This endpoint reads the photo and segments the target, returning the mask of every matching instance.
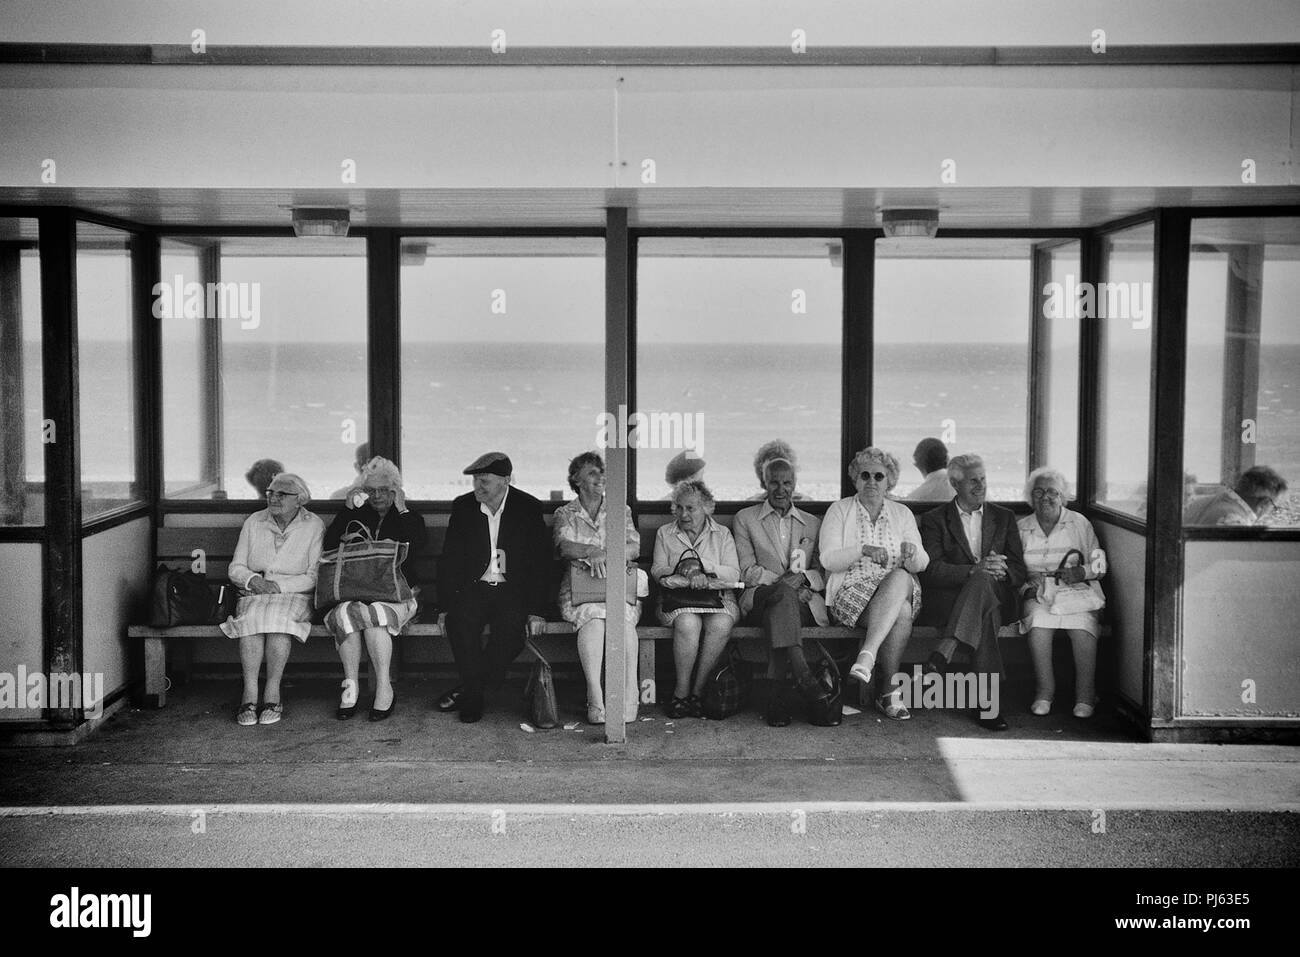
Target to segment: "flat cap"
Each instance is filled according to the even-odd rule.
[[[473,475],[483,473],[488,473],[504,477],[512,476],[513,469],[511,461],[505,453],[499,452],[489,452],[481,456],[462,471],[464,475]]]

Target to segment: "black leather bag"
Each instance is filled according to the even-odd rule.
[[[666,613],[686,608],[723,609],[722,591],[716,589],[676,588],[661,587],[661,610]],[[688,548],[683,552],[671,575],[683,575],[688,577],[698,572],[703,572],[702,561],[696,549]],[[717,576],[706,572],[712,579]]]
[[[811,643],[815,652],[814,660],[809,662],[810,672],[816,679],[824,694],[808,704],[808,720],[813,726],[830,727],[839,726],[843,719],[843,698],[844,684],[838,665],[818,640]]]
[[[531,640],[526,640],[525,646],[537,659],[531,668],[525,688],[526,717],[533,726],[540,729],[551,729],[559,725],[559,716],[552,670],[550,665]]]
[[[208,625],[221,623],[233,614],[238,600],[237,590],[230,584],[218,585],[209,583],[204,576],[189,570],[176,570],[160,564],[155,571],[151,595],[150,624],[154,627],[171,627],[179,625]]]
[[[714,720],[722,720],[743,710],[748,702],[752,686],[752,675],[750,665],[742,659],[733,640],[728,646],[721,660],[709,677],[702,696],[702,709],[705,717]]]

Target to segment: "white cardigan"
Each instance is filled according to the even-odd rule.
[[[862,557],[854,495],[833,503],[828,509],[823,519],[819,539],[820,558],[823,569],[829,573],[826,591],[827,605],[832,604],[851,567]],[[909,572],[916,574],[924,570],[929,564],[929,556],[922,544],[914,515],[907,507],[895,501],[886,499],[883,503],[883,509],[902,541],[914,543],[915,549],[912,557],[907,563],[899,563],[899,553],[891,551],[888,567],[897,567],[901,564]]]

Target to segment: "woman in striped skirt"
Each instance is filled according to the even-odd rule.
[[[395,694],[391,684],[392,637],[399,634],[417,612],[417,601],[414,597],[404,602],[351,600],[337,605],[325,616],[325,624],[335,639],[345,673],[337,716],[342,721],[356,714],[359,691],[358,681],[361,647],[363,640],[370,660],[374,697],[368,718],[373,721],[387,719],[395,709]],[[425,542],[427,533],[422,517],[407,509],[402,488],[401,474],[393,462],[376,456],[364,465],[355,485],[346,495],[346,507],[338,514],[326,533],[324,544],[326,550],[336,548],[351,524],[359,522],[367,527],[374,539],[407,542],[409,546],[404,568],[409,582],[413,560]]]
[[[229,571],[230,579],[242,590],[235,616],[220,625],[222,632],[239,641],[244,690],[236,718],[239,725],[274,724],[284,714],[279,684],[294,638],[303,643],[310,633],[313,595],[324,533],[324,522],[304,507],[311,497],[306,485],[297,475],[282,472],[273,478],[266,492],[267,508],[250,516],[243,525]],[[260,711],[258,705],[258,677],[264,657],[268,667]]]

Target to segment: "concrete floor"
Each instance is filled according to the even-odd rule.
[[[525,732],[517,687],[511,687],[477,725],[465,726],[431,706],[448,682],[406,678],[398,684],[397,713],[386,722],[335,720],[336,681],[298,680],[285,683],[286,718],[276,726],[236,726],[237,681],[200,681],[174,690],[164,711],[121,711],[91,739],[73,748],[0,749],[0,865],[29,865],[361,863],[808,863],[810,853],[825,864],[884,860],[917,864],[1295,866],[1300,856],[1300,749],[1265,745],[1153,745],[1136,742],[1105,708],[1088,723],[1062,712],[1036,719],[1014,693],[1004,696],[1011,732],[988,734],[958,712],[923,712],[906,724],[883,721],[874,713],[851,714],[839,728],[768,728],[755,710],[721,722],[667,718],[648,705],[623,745],[605,745],[602,730],[582,722],[580,684],[560,682],[561,707],[570,730]]]

